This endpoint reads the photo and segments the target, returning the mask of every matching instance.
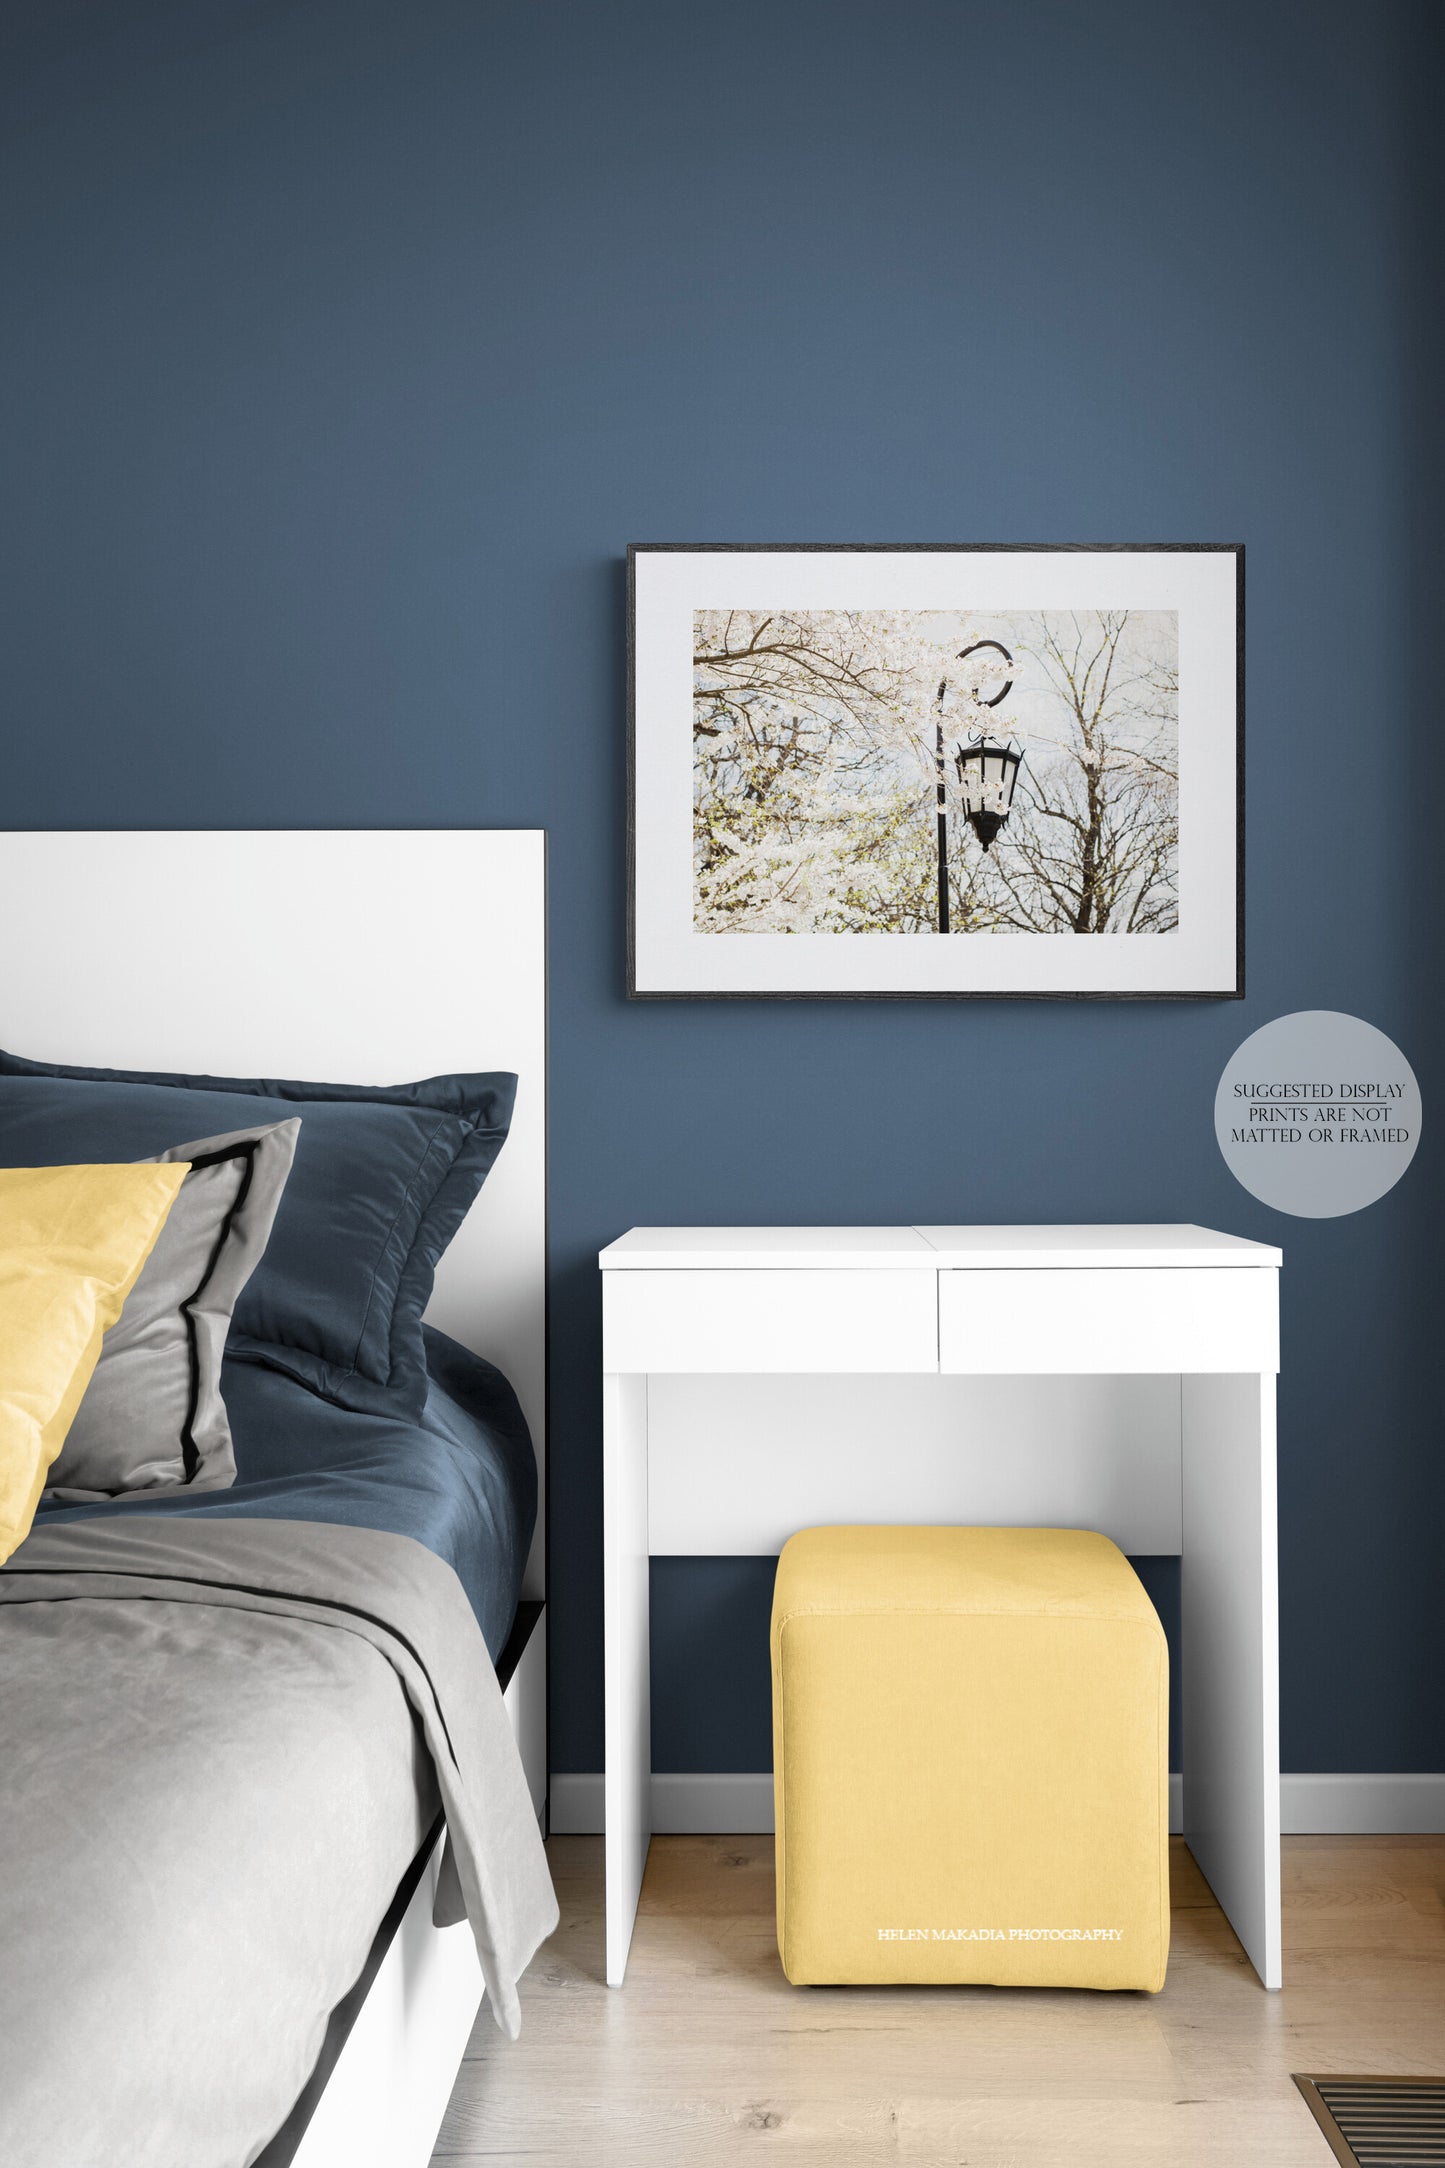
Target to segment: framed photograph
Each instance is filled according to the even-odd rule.
[[[629,548],[629,994],[645,998],[1234,998],[1243,994],[1243,549],[1208,545],[1078,547],[635,547]]]

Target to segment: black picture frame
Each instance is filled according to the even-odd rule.
[[[1114,1001],[1215,1001],[1244,999],[1246,922],[1245,545],[1241,543],[1106,543],[631,543],[626,550],[627,629],[626,864],[627,894],[626,955],[628,1000],[814,1001],[981,1000]],[[1079,989],[1071,988],[772,988],[660,987],[638,984],[638,567],[645,558],[715,555],[913,556],[941,554],[965,556],[1146,555],[1230,557],[1234,562],[1234,746],[1233,841],[1234,927],[1232,982],[1208,987]]]

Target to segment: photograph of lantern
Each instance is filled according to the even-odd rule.
[[[970,935],[1168,933],[1177,921],[1178,745],[1176,614],[1156,611],[934,612],[707,610],[694,612],[694,927],[717,936],[764,931]]]
[[[710,552],[662,549],[632,552],[632,992],[1235,993],[1239,988],[1237,851],[1239,553],[1231,550],[1108,552]],[[653,987],[638,981],[638,940],[672,952]],[[1080,954],[1078,963],[1049,962],[1062,945]]]

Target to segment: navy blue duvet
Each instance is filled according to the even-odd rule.
[[[233,1433],[238,1472],[233,1488],[214,1492],[157,1491],[68,1505],[42,1501],[35,1527],[116,1514],[234,1516],[362,1527],[410,1536],[454,1567],[495,1662],[510,1633],[537,1511],[536,1469],[527,1426],[511,1386],[498,1370],[429,1327],[424,1329],[430,1386],[421,1418],[356,1412],[334,1406],[279,1370],[228,1357],[222,1386]]]

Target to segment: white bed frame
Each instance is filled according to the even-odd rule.
[[[504,1692],[541,1823],[547,1816],[546,1585],[546,1122],[545,833],[537,830],[6,833],[0,842],[0,1046],[37,1059],[120,1067],[388,1084],[453,1071],[514,1069],[520,1078],[514,1122],[495,1169],[440,1267],[429,1319],[504,1370],[518,1393],[536,1445],[542,1506],[523,1585],[530,1636],[514,1635]],[[426,2168],[483,1990],[469,1928],[432,1926],[433,1853],[398,1924],[290,2158],[291,2168]]]

